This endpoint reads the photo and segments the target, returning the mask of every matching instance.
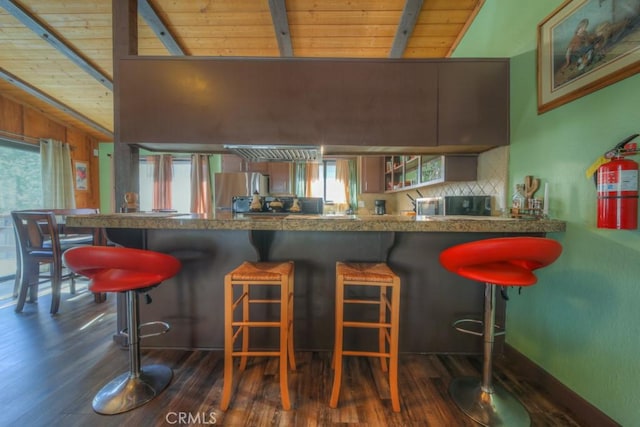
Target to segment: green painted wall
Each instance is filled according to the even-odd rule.
[[[518,294],[512,291],[508,307],[508,342],[581,396],[622,425],[638,425],[640,364],[637,360],[640,349],[640,261],[640,231],[599,230],[595,226],[596,196],[593,182],[585,178],[585,169],[601,154],[627,136],[640,131],[639,109],[636,96],[640,91],[640,75],[634,76],[541,115],[536,113],[536,42],[537,24],[563,2],[557,0],[488,0],[455,53],[456,57],[502,56],[511,58],[511,116],[510,189],[526,175],[533,175],[550,183],[550,216],[567,221],[567,232],[550,235],[562,243],[564,250],[559,260],[550,267],[540,271],[538,284]]]

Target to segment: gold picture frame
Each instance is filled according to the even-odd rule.
[[[73,164],[74,177],[75,189],[79,191],[87,191],[89,188],[89,167],[88,162],[82,161],[74,161]]]
[[[538,94],[538,115],[607,86],[637,73],[640,69],[640,0],[567,0],[538,25],[537,66]]]

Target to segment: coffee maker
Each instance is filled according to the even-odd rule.
[[[380,199],[374,201],[374,213],[377,215],[382,215],[386,214],[386,200],[382,200]]]

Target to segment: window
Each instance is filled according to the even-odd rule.
[[[190,212],[190,185],[191,163],[189,157],[177,157],[173,156],[173,174],[171,186],[172,194],[171,207],[178,212]],[[139,207],[141,211],[151,211],[153,203],[153,164],[141,156],[139,168],[139,187],[140,191],[139,198]]]
[[[311,189],[311,193],[308,197],[322,197],[326,203],[346,203],[346,198],[345,187],[343,183],[337,180],[336,170],[337,171],[335,160],[325,160],[320,164],[318,164],[318,170],[317,177],[312,179],[310,187]]]
[[[13,226],[10,214],[11,210],[18,210],[42,207],[41,175],[39,147],[35,145],[11,142],[0,139],[0,203],[0,278],[8,278],[15,275],[16,267],[16,258]]]

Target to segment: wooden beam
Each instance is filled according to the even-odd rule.
[[[174,36],[164,23],[151,3],[147,0],[138,0],[138,12],[165,47],[171,55],[180,56],[185,56],[186,54],[183,48],[179,44]]]
[[[389,55],[389,58],[401,58],[403,55],[410,37],[413,31],[422,7],[423,0],[407,0],[403,9],[401,17],[391,48]]]
[[[10,14],[17,19],[28,28],[50,44],[57,50],[69,58],[75,64],[94,78],[110,90],[113,90],[113,83],[110,77],[99,70],[86,59],[64,39],[48,28],[35,16],[20,6],[13,0],[0,0],[0,5]]]
[[[113,138],[113,133],[87,117],[52,97],[41,91],[37,88],[24,81],[0,67],[0,78],[39,99],[80,121],[90,127],[111,138]]]
[[[293,52],[288,21],[285,0],[269,0],[269,5],[271,13],[272,19],[281,57],[293,57]]]

